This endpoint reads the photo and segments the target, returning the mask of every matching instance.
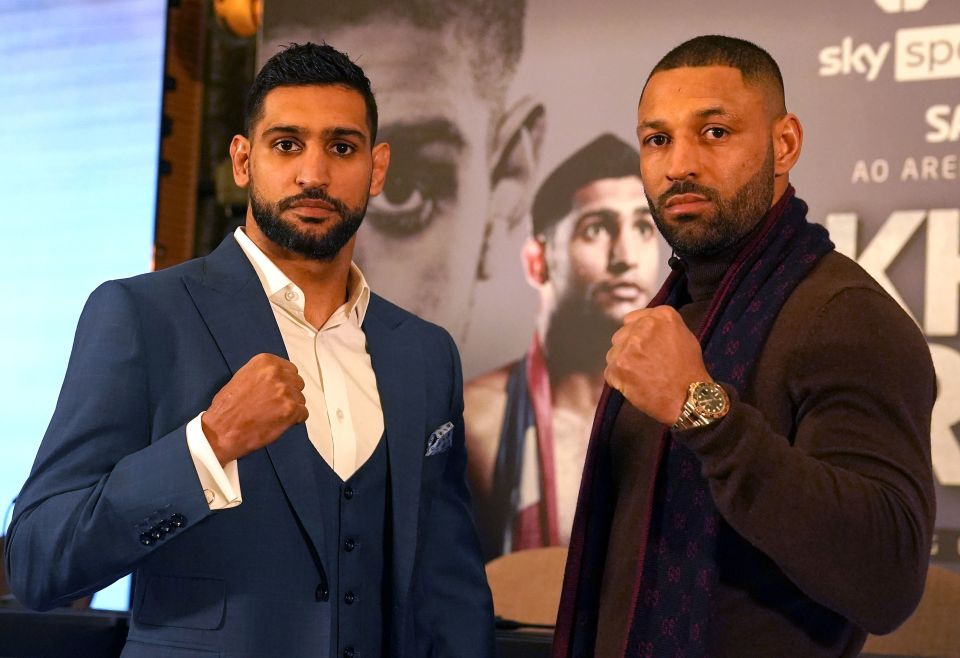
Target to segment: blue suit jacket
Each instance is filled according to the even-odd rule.
[[[311,464],[313,447],[302,423],[289,428],[275,443],[238,460],[244,502],[236,508],[210,512],[185,441],[185,427],[243,364],[260,352],[287,357],[271,308],[254,270],[231,235],[210,255],[164,271],[103,284],[91,295],[82,314],[60,398],[31,473],[19,497],[9,534],[6,562],[12,591],[28,606],[46,610],[87,594],[133,571],[136,582],[126,656],[265,656],[328,656],[330,602],[318,601],[317,588],[326,551],[318,488]],[[390,632],[384,641],[392,656],[493,656],[492,608],[466,489],[461,374],[456,346],[446,332],[373,295],[363,325],[384,411],[390,484],[392,602],[386,605]],[[425,456],[429,434],[449,420],[455,424],[452,446],[440,454]],[[141,533],[178,514],[185,523],[148,547],[141,542]]]

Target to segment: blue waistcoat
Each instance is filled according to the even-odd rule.
[[[388,519],[388,459],[384,434],[371,456],[352,476],[344,482],[315,451],[314,469],[319,485],[326,542],[326,555],[323,563],[326,593],[331,605],[331,656],[347,658],[380,658],[390,630],[385,627],[384,607],[390,600],[390,578],[384,556],[390,554]]]

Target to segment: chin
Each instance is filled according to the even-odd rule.
[[[598,312],[608,321],[617,324],[622,324],[626,315],[637,308],[641,308],[643,304],[638,301],[636,303],[632,302],[620,301],[605,308]]]

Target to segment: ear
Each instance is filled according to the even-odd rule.
[[[525,97],[507,111],[499,123],[490,160],[491,200],[491,217],[505,222],[508,229],[514,229],[527,213],[534,193],[534,180],[544,139],[546,126],[544,106]]]
[[[489,279],[486,260],[492,244],[496,244],[504,235],[512,232],[526,215],[533,198],[533,184],[545,132],[545,113],[543,105],[524,97],[505,113],[498,125],[489,162],[491,188],[488,213],[476,271],[477,280]]]
[[[774,122],[773,131],[774,165],[775,177],[781,177],[787,175],[796,163],[802,150],[803,130],[799,120],[794,114],[788,113]]]
[[[248,139],[241,135],[236,135],[231,139],[230,150],[230,156],[232,164],[233,179],[237,186],[241,188],[247,188],[250,178],[249,171],[250,143]]]
[[[372,154],[373,165],[369,193],[372,197],[380,194],[384,185],[390,161],[390,146],[386,143],[378,143],[373,147]]]
[[[546,255],[546,244],[541,238],[531,237],[525,241],[522,251],[522,257],[524,272],[528,283],[535,288],[539,288],[549,280]]]

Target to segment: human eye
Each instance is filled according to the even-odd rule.
[[[718,140],[723,138],[731,133],[725,128],[717,126],[710,126],[704,131],[704,135],[713,140]]]
[[[636,229],[640,236],[645,239],[651,237],[654,233],[654,226],[652,222],[645,217],[637,222]]]
[[[664,146],[668,144],[669,140],[667,136],[661,133],[658,133],[651,135],[644,138],[643,143],[645,145],[656,147],[660,147]]]
[[[331,150],[337,155],[342,157],[350,155],[356,152],[356,147],[352,144],[345,142],[336,142],[331,145]]]
[[[412,237],[425,231],[445,212],[449,212],[457,197],[458,183],[457,150],[440,145],[427,145],[408,149],[396,148],[393,152],[395,156],[381,194],[369,200],[367,219],[373,228],[386,235],[396,238]]]
[[[577,232],[582,239],[588,242],[593,242],[603,237],[611,235],[614,230],[610,220],[602,215],[592,215],[584,218],[580,221]]]
[[[302,150],[300,145],[295,140],[286,138],[276,140],[273,144],[273,149],[283,153],[293,153]]]

